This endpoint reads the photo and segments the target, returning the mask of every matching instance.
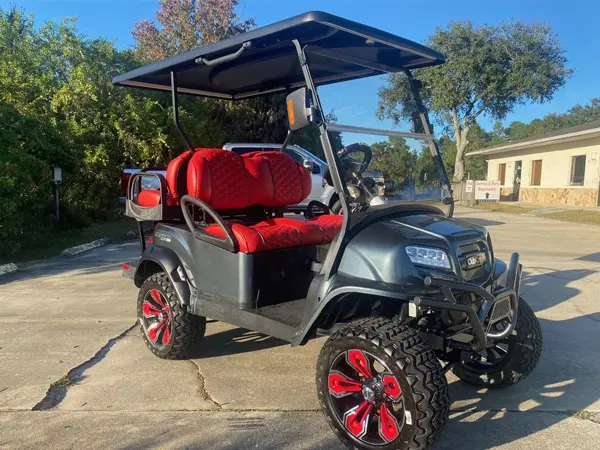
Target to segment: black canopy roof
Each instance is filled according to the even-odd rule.
[[[115,84],[151,89],[170,90],[170,71],[177,72],[178,92],[196,95],[229,99],[248,98],[272,92],[283,91],[306,85],[292,40],[296,39],[304,46],[315,84],[320,85],[376,75],[387,72],[395,72],[440,64],[444,62],[444,56],[429,48],[386,32],[323,12],[309,12],[273,24],[231,37],[217,43],[197,48],[134,70],[113,79]],[[216,58],[239,53],[236,58],[216,64],[211,64]]]

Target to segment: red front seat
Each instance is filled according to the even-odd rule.
[[[307,170],[282,152],[258,152],[241,157],[229,151],[212,149],[206,149],[195,153],[189,163],[187,186],[188,194],[199,198],[217,210],[243,209],[255,205],[266,207],[279,207],[297,204],[304,200],[310,193],[311,179]],[[326,219],[322,216],[318,219],[307,221],[290,218],[274,218],[254,223],[244,223],[230,222],[229,226],[238,242],[239,252],[252,253],[300,246],[321,244],[330,242],[341,227],[341,219]],[[225,238],[224,230],[217,223],[204,228],[207,233],[220,238]]]

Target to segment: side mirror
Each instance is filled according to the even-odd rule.
[[[304,87],[290,93],[286,98],[286,103],[288,118],[288,122],[290,130],[295,131],[305,128],[316,121],[317,111],[311,104],[312,104],[307,88]]]

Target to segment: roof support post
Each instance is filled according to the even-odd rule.
[[[344,241],[344,237],[349,227],[351,213],[348,201],[349,195],[345,184],[339,171],[339,163],[338,158],[332,147],[322,106],[310,70],[304,49],[298,40],[294,39],[292,41],[296,49],[299,61],[307,87],[311,93],[314,105],[318,110],[322,119],[317,125],[319,132],[321,143],[324,153],[334,185],[335,190],[338,195],[343,211],[343,225],[336,239],[332,242],[320,273],[324,275],[325,280],[329,279],[337,270],[341,258]]]
[[[452,196],[452,186],[451,184],[443,163],[437,142],[433,136],[431,123],[428,114],[421,97],[420,92],[421,84],[419,80],[415,79],[412,73],[409,69],[405,69],[404,72],[409,81],[411,92],[413,96],[422,125],[424,134],[430,138],[428,142],[431,154],[434,159],[441,181],[448,187],[450,198],[450,202],[448,216],[452,217],[454,210],[454,202]]]
[[[191,152],[193,149],[187,137],[180,124],[179,119],[179,106],[178,101],[177,82],[176,73],[173,71],[171,71],[171,90],[172,96],[173,116],[174,124],[177,131],[185,145]]]

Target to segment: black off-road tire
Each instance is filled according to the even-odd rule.
[[[332,430],[347,447],[352,449],[405,450],[427,449],[438,439],[447,419],[449,407],[449,399],[447,383],[440,364],[433,351],[419,336],[417,332],[388,318],[363,318],[355,321],[331,335],[321,350],[318,360],[316,376],[318,397],[325,416]],[[406,420],[397,439],[385,445],[370,445],[358,440],[347,431],[331,408],[328,387],[328,376],[332,362],[338,354],[350,348],[367,351],[379,357],[401,382],[403,394],[407,396],[405,403],[411,415],[410,424]]]
[[[189,312],[186,305],[181,304],[168,276],[163,271],[152,275],[144,281],[139,292],[137,306],[138,323],[145,343],[152,353],[161,358],[176,360],[190,358],[198,347],[204,336],[206,328],[206,317],[194,315]],[[153,289],[158,289],[171,309],[172,314],[170,322],[170,342],[166,345],[157,345],[150,340],[144,328],[142,306],[146,293]]]
[[[543,347],[542,332],[538,321],[532,309],[521,297],[519,303],[516,328],[506,341],[508,347],[506,356],[498,364],[491,367],[489,371],[484,372],[473,370],[467,365],[457,363],[452,370],[454,374],[462,380],[472,385],[494,388],[499,388],[511,386],[523,380],[533,371],[540,359]]]

